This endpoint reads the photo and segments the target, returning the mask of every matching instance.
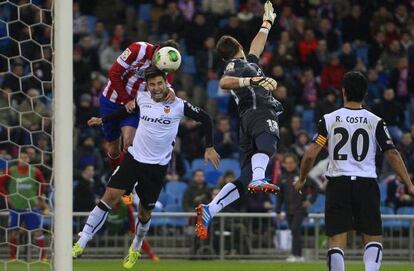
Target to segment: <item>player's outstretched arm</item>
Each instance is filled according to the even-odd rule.
[[[294,183],[295,189],[298,191],[300,191],[304,185],[307,177],[316,159],[316,158],[322,149],[324,147],[316,143],[311,143],[309,147],[305,152],[301,161],[300,170],[300,176],[298,181]]]
[[[264,9],[263,22],[259,31],[251,43],[249,54],[252,54],[259,58],[263,51],[267,40],[268,34],[273,24],[276,17],[276,13],[274,13],[274,11],[272,3],[269,0],[265,2]]]
[[[414,186],[410,178],[403,160],[399,152],[395,149],[389,149],[384,152],[384,155],[392,168],[398,176],[405,184],[408,188],[409,192],[413,195],[414,195]]]
[[[272,78],[268,77],[242,77],[224,76],[224,77],[220,79],[220,87],[224,90],[236,90],[240,88],[252,86],[252,87],[257,86],[263,87],[265,89],[269,91],[272,91],[276,89],[277,85],[277,81]]]
[[[184,115],[196,121],[201,123],[205,138],[205,146],[206,148],[204,156],[206,163],[209,159],[217,170],[220,161],[220,157],[214,148],[213,143],[213,122],[211,116],[206,112],[200,108],[191,104],[185,100],[184,105]]]
[[[139,112],[139,106],[136,104],[136,100],[134,105],[129,105],[129,102],[127,105],[120,109],[102,118],[92,117],[92,118],[88,120],[88,125],[91,126],[97,126],[101,125],[106,122],[113,121],[119,121],[131,115]]]

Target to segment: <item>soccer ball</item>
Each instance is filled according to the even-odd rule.
[[[162,47],[157,51],[155,55],[154,62],[155,66],[162,71],[167,72],[171,72],[175,71],[180,67],[181,61],[181,56],[178,50],[172,47]]]

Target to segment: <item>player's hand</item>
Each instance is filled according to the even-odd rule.
[[[414,185],[410,185],[412,186],[408,187],[408,191],[413,197],[414,195]]]
[[[135,100],[133,100],[129,101],[129,102],[125,104],[125,109],[126,109],[128,113],[132,113],[134,110],[136,105]]]
[[[220,157],[219,155],[214,148],[215,147],[208,147],[210,148],[206,148],[204,156],[206,164],[207,163],[209,162],[207,161],[211,161],[216,170],[217,168],[218,170],[218,166],[220,162]]]
[[[277,15],[274,13],[274,9],[272,3],[268,0],[264,5],[264,10],[263,21],[268,21],[272,26]]]
[[[88,125],[91,126],[97,126],[102,125],[103,121],[102,123],[102,118],[92,117],[92,118],[88,120]]]
[[[174,90],[171,88],[169,88],[169,91],[166,97],[166,101],[169,102],[173,102],[175,100],[176,96]]]
[[[304,208],[309,208],[307,207],[311,206],[311,202],[309,200],[305,200],[302,204],[303,209]]]
[[[301,194],[303,193],[301,191],[305,183],[304,179],[303,181],[299,179],[297,181],[296,179],[293,183],[293,187],[294,185],[295,190]]]
[[[252,77],[250,80],[250,85],[253,86],[259,86],[269,91],[272,91],[276,89],[277,87],[277,81],[269,77]]]

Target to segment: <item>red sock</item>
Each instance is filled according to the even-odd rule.
[[[143,240],[142,247],[141,247],[142,249],[151,259],[155,257],[155,255],[152,250],[151,246],[149,244],[146,240]]]
[[[16,259],[17,245],[17,238],[15,237],[11,237],[9,240],[9,254],[11,259]]]
[[[40,259],[44,259],[46,257],[46,253],[45,249],[43,249],[45,246],[45,239],[44,235],[41,236],[36,238],[36,244],[40,249]]]

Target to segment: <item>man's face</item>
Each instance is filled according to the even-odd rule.
[[[168,90],[165,79],[161,76],[157,76],[147,80],[147,87],[151,94],[152,99],[157,102],[163,101],[168,92]]]
[[[204,172],[202,171],[198,171],[194,174],[193,181],[196,183],[194,184],[200,185],[204,184],[205,179],[204,174]]]
[[[22,153],[24,152],[20,153],[20,157],[19,164],[22,165],[26,165],[30,163],[30,159],[27,153]]]
[[[286,171],[288,172],[292,172],[296,170],[297,164],[296,166],[296,161],[291,157],[287,157],[286,159],[285,157],[284,163],[283,165]]]
[[[230,125],[228,120],[227,119],[223,119],[222,121],[221,119],[218,125],[218,129],[223,133],[228,132],[230,129]]]
[[[89,165],[91,166],[86,166],[84,170],[83,169],[83,174],[85,178],[89,179],[93,178],[95,173],[94,170],[94,166],[93,166]]]

